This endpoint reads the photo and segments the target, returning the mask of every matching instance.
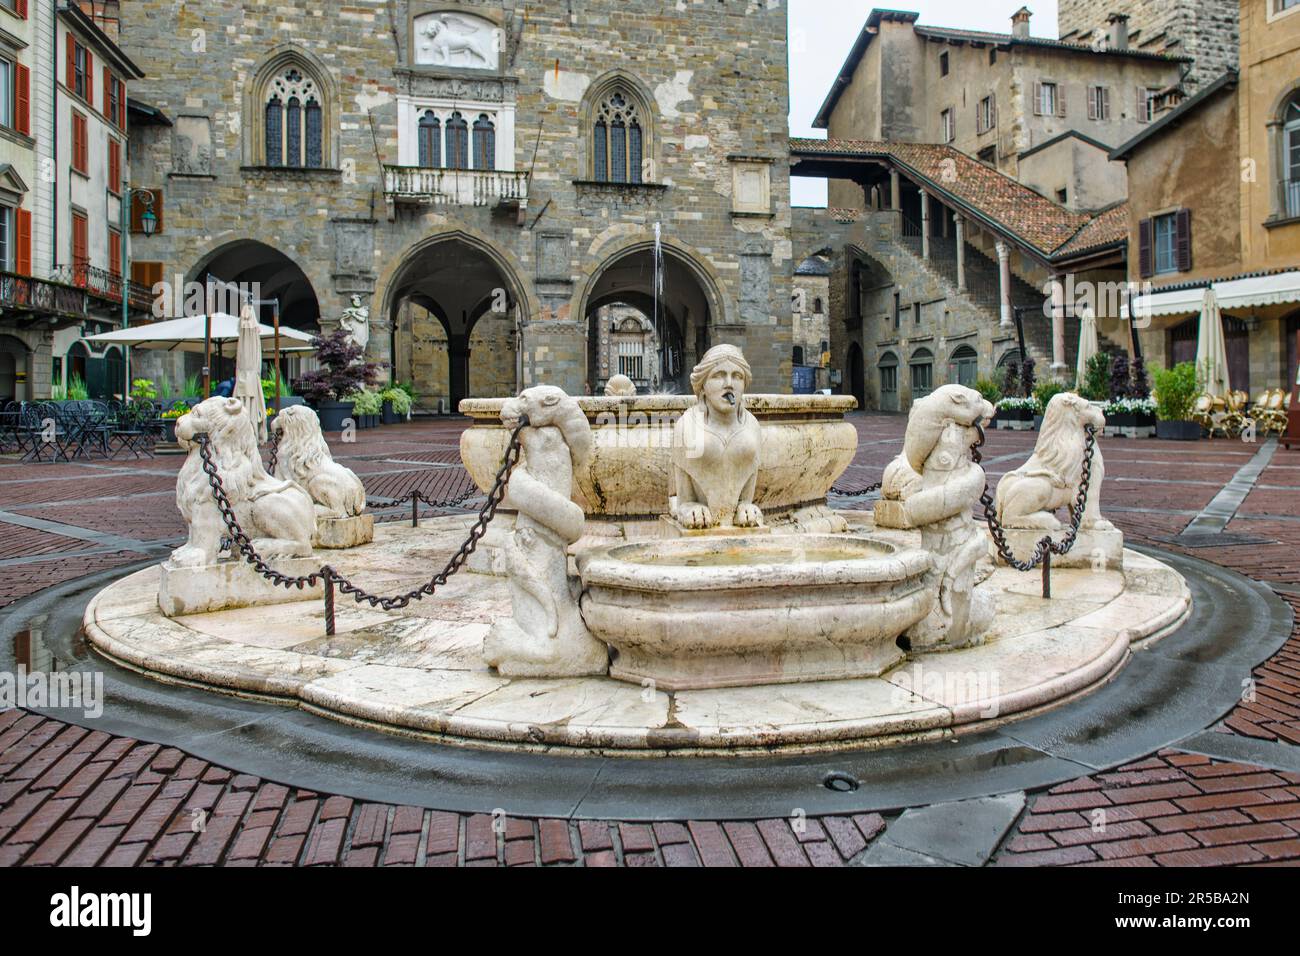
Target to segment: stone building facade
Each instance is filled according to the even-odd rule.
[[[1104,4],[1092,0],[1058,0],[1058,33],[1061,40],[1101,45],[1109,42],[1110,16],[1117,14],[1127,16],[1127,31],[1130,44],[1139,50],[1175,54],[1192,58],[1191,68],[1185,82],[1189,92],[1194,92],[1229,70],[1237,70],[1239,63],[1239,0],[1108,0]],[[1281,0],[1267,0],[1275,4]]]
[[[137,127],[132,136],[134,184],[158,190],[166,227],[138,242],[136,255],[169,280],[254,283],[290,326],[330,328],[355,293],[370,308],[370,354],[427,395],[497,394],[545,381],[579,394],[596,383],[587,340],[599,307],[622,300],[647,313],[658,274],[667,329],[665,378],[681,383],[703,348],[725,341],[744,347],[760,390],[789,391],[791,360],[787,17],[785,2],[609,0],[540,4],[511,0],[366,0],[328,9],[300,0],[200,6],[157,0],[124,3],[124,46],[151,64],[135,95],[173,124]],[[446,342],[446,378],[439,380],[435,329]]]

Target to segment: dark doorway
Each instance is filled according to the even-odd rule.
[[[861,347],[857,343],[853,343],[850,348],[848,359],[848,367],[850,391],[857,401],[859,409],[866,409],[866,397],[864,367],[864,359]]]

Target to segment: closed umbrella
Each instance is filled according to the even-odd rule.
[[[1076,375],[1076,388],[1082,388],[1086,379],[1088,365],[1092,357],[1098,353],[1099,347],[1096,319],[1092,309],[1085,309],[1081,316],[1080,337]]]
[[[257,317],[250,306],[246,306],[241,310],[236,360],[236,376],[233,397],[240,399],[251,421],[260,443],[268,440],[265,404],[261,381],[262,354]]]
[[[1196,361],[1199,378],[1203,380],[1205,393],[1213,396],[1226,397],[1230,389],[1230,382],[1226,352],[1226,346],[1221,313],[1215,289],[1211,286],[1205,289],[1200,318]]]

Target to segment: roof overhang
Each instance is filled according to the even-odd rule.
[[[1226,311],[1264,308],[1275,305],[1300,304],[1300,269],[1275,274],[1209,282],[1200,285],[1137,296],[1131,301],[1131,314],[1139,318],[1190,315],[1200,313],[1207,289],[1212,287],[1215,291],[1220,309]],[[1130,305],[1122,309],[1122,317],[1129,318]]]
[[[100,54],[114,66],[116,70],[128,79],[141,79],[146,75],[90,17],[74,4],[66,3],[58,8],[57,15],[71,27],[77,30],[83,38],[94,43]]]

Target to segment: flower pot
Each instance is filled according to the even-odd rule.
[[[384,425],[392,425],[399,424],[404,420],[404,416],[400,415],[394,410],[392,402],[387,400],[383,402],[382,411],[382,420]]]
[[[329,432],[343,431],[345,420],[352,418],[352,407],[350,403],[330,402],[324,402],[316,405],[316,411],[320,420],[322,431]]]
[[[168,443],[176,443],[176,425],[177,419],[162,419],[164,441]]]
[[[1041,427],[1045,416],[1039,415],[1034,415],[1033,420],[1033,429],[1038,431]]]
[[[1156,437],[1161,440],[1190,441],[1200,440],[1202,433],[1201,427],[1197,422],[1187,421],[1158,421],[1156,425]]]

